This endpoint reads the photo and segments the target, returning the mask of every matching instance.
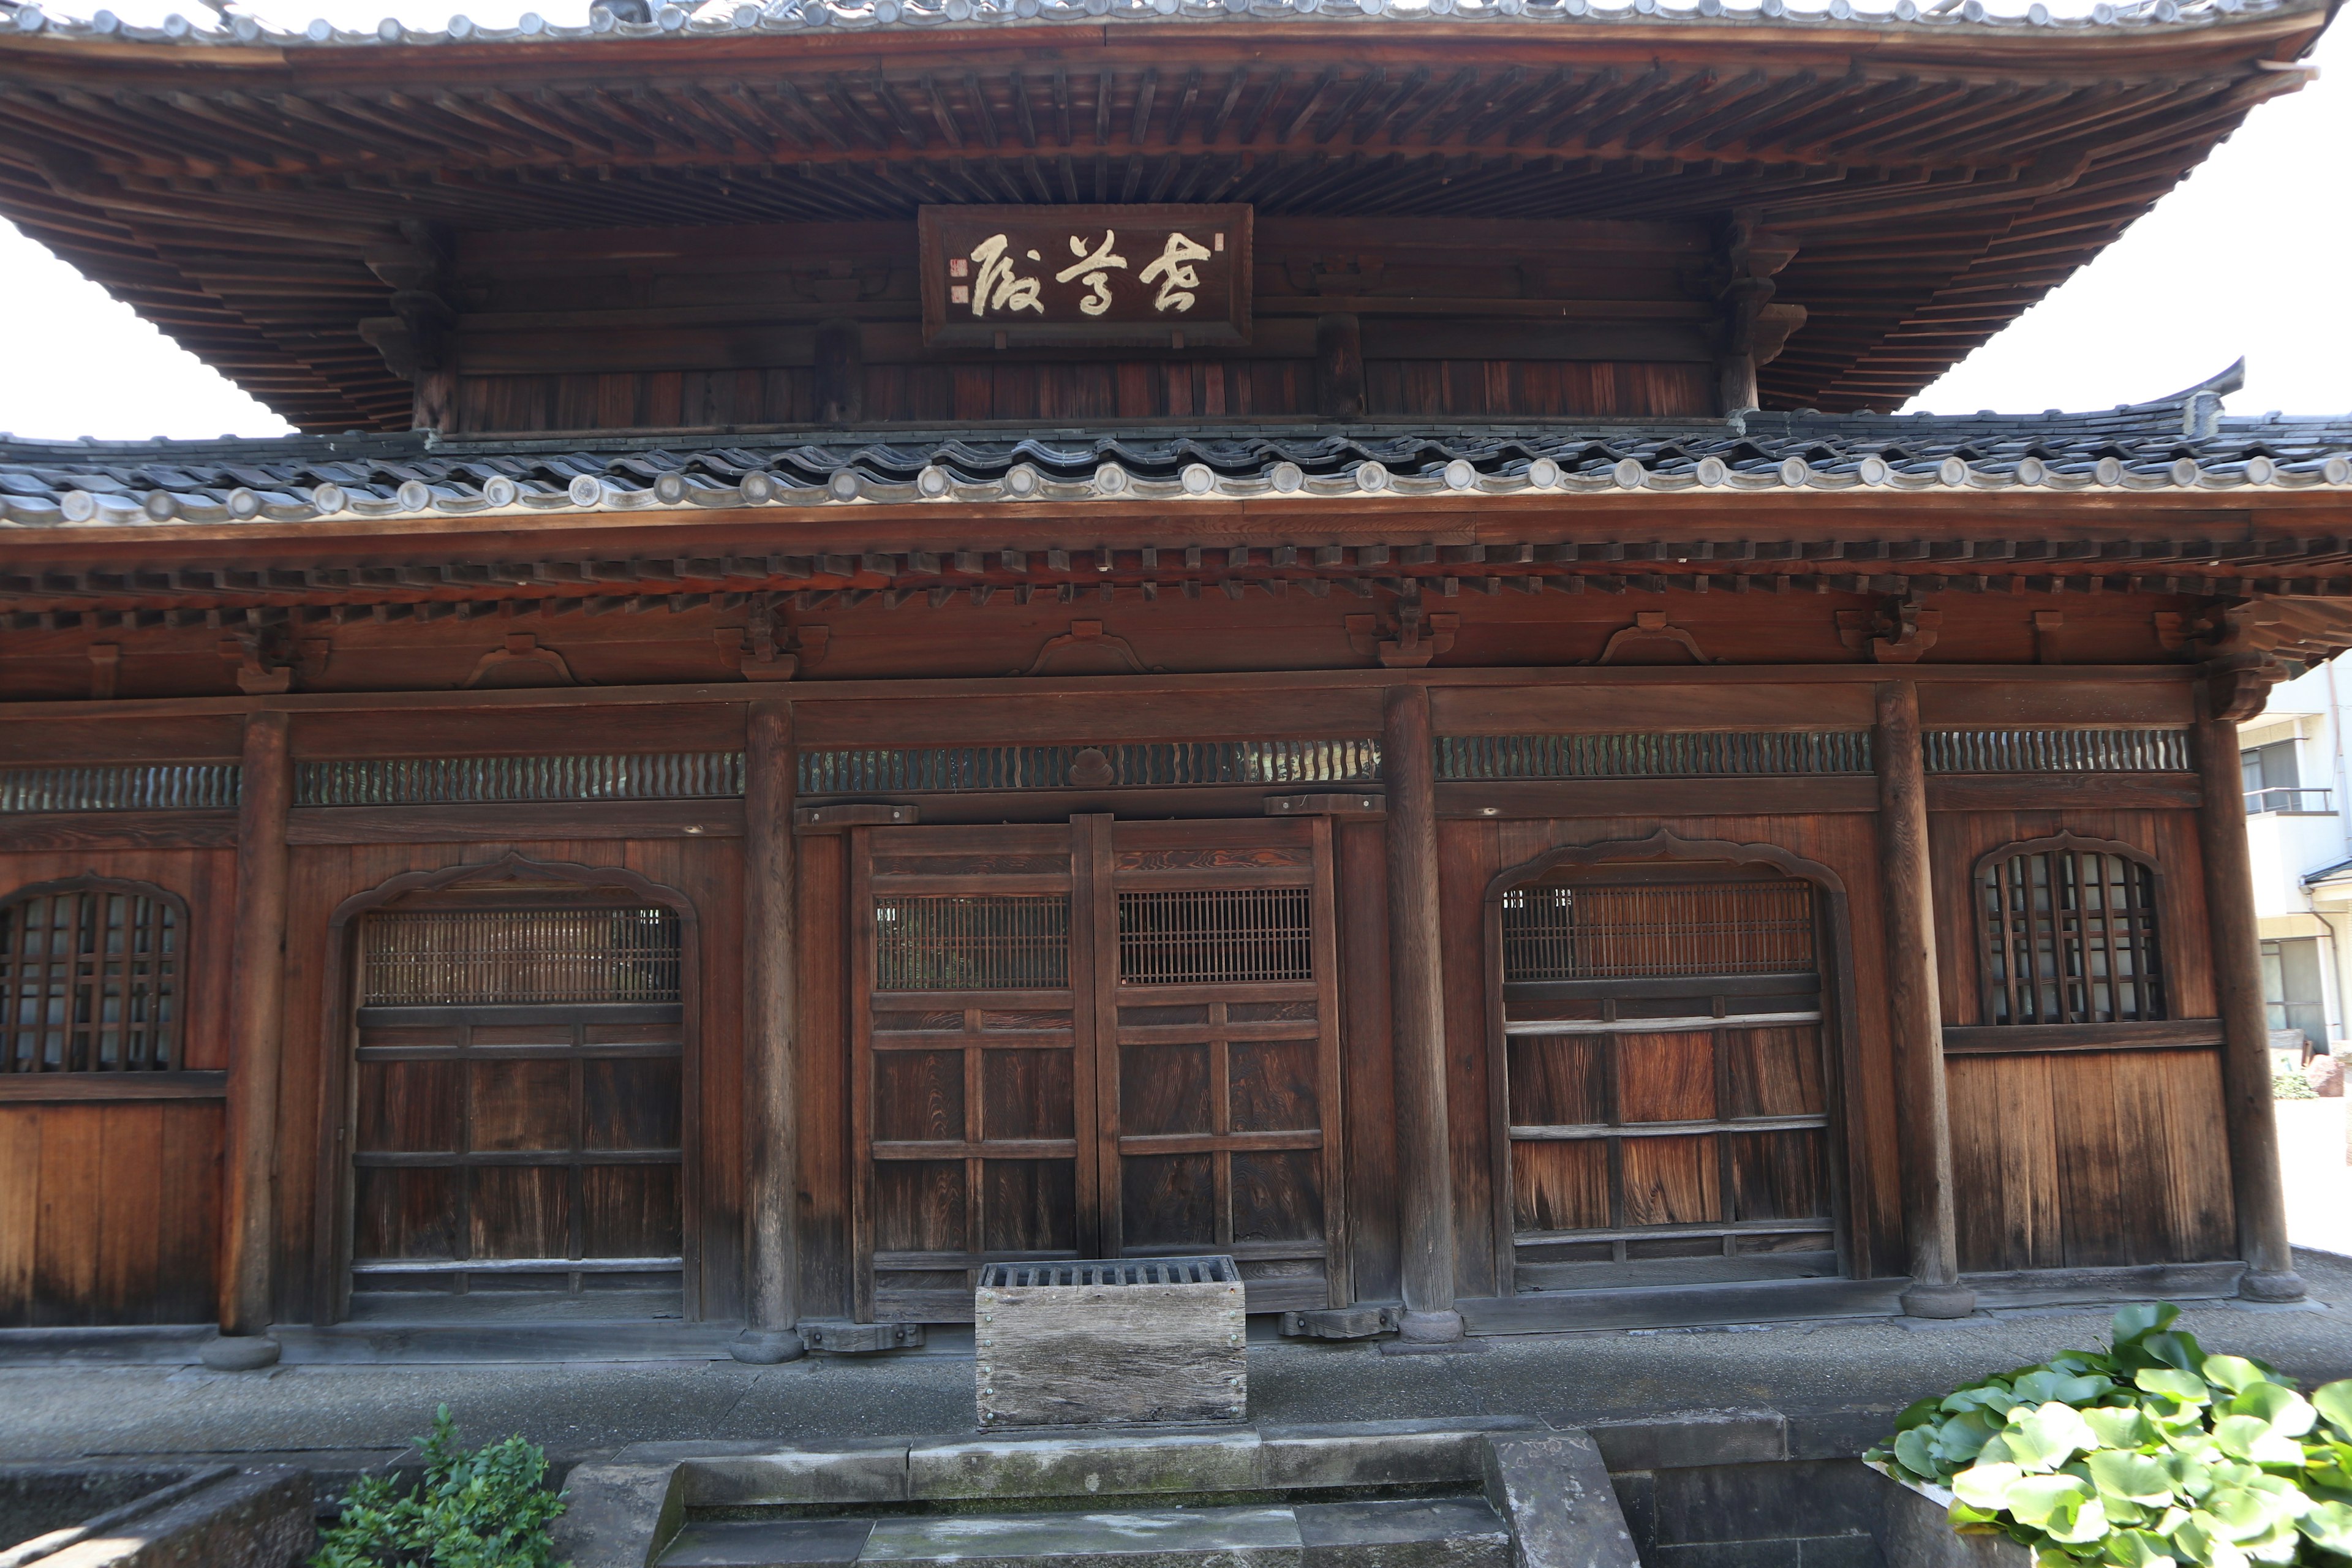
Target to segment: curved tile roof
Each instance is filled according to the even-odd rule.
[[[1107,434],[731,434],[705,445],[624,440],[437,440],[424,435],[132,444],[0,442],[0,518],[18,528],[677,510],[697,507],[1235,500],[1485,494],[1815,490],[2291,491],[2326,487],[2352,496],[2352,418],[2219,418],[2203,397],[2079,415],[1897,416],[1752,414],[1728,421],[1531,426],[1259,427]]]
[[[1359,22],[1372,17],[1456,23],[1609,23],[1653,26],[1769,23],[1800,31],[1853,27],[1930,30],[2190,29],[2221,24],[2232,16],[2300,8],[2288,0],[2100,0],[2086,16],[2059,16],[2038,0],[2021,16],[1996,16],[1980,0],[1857,5],[1851,0],[1792,6],[1783,0],[1734,5],[1713,0],[1680,5],[1654,0],[771,0],[767,5],[713,3],[695,7],[622,0],[593,6],[587,25],[566,27],[528,13],[512,27],[486,27],[459,14],[441,30],[411,29],[389,17],[372,29],[348,29],[317,18],[299,30],[278,30],[246,16],[212,27],[175,14],[159,27],[136,26],[100,8],[85,19],[51,16],[36,4],[15,5],[10,21],[16,32],[142,43],[293,47],[682,37],[838,30],[908,29],[1052,24],[1287,21]]]

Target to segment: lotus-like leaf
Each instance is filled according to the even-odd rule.
[[[1932,1479],[1938,1473],[1931,1445],[1930,1429],[1916,1427],[1900,1432],[1893,1446],[1893,1457],[1898,1465],[1916,1475]]]
[[[1952,1476],[1949,1485],[1954,1496],[1970,1506],[1990,1511],[1998,1511],[2008,1507],[2008,1491],[2025,1473],[2014,1463],[2000,1462],[1974,1466]]]
[[[2200,1500],[2209,1493],[2216,1483],[2210,1463],[2198,1453],[2176,1450],[2161,1455],[2162,1461],[2172,1477],[2177,1492],[2193,1500]]]
[[[1971,1411],[1948,1419],[1932,1432],[1931,1451],[1937,1461],[1948,1469],[1975,1463],[1984,1457],[1990,1439],[1994,1438],[1998,1423],[1988,1419],[1983,1412]],[[2009,1458],[2005,1449],[1989,1456],[1996,1460]]]
[[[2315,1424],[2317,1414],[2315,1408],[2290,1386],[2263,1380],[2244,1388],[2227,1405],[2231,1413],[2254,1415],[2265,1421],[2274,1432],[2292,1438],[2309,1432]]]
[[[2095,1542],[2106,1533],[2108,1526],[2104,1508],[2091,1486],[2079,1477],[2064,1475],[2027,1475],[2011,1483],[2006,1492],[2007,1510],[2019,1522],[2043,1531],[2058,1542],[2072,1543]]]
[[[2336,1432],[2352,1438],[2352,1380],[2344,1380],[2325,1384],[2310,1395],[2310,1402]]]
[[[2210,1389],[2201,1379],[2192,1373],[2170,1367],[2153,1367],[2139,1371],[2134,1377],[2135,1384],[2144,1391],[2162,1394],[2182,1404],[2196,1405],[2207,1403],[2210,1397]]]
[[[2072,1375],[2050,1370],[2037,1370],[2017,1378],[2012,1384],[2012,1392],[2018,1400],[2036,1404],[2055,1401],[2079,1406],[2106,1393],[2114,1386],[2111,1380],[2103,1376]]]
[[[2201,1366],[2206,1355],[2194,1335],[2183,1331],[2163,1331],[2145,1336],[2135,1348],[2138,1354],[2157,1363],[2192,1373]]]
[[[2248,1359],[2233,1355],[2215,1354],[2207,1357],[2200,1370],[2207,1382],[2240,1393],[2255,1384],[2268,1381],[2262,1368]]]
[[[2104,1447],[2114,1448],[2137,1448],[2156,1440],[2156,1430],[2137,1407],[2094,1406],[2082,1411],[2084,1419]]]
[[[2009,1426],[2001,1435],[2009,1458],[2029,1472],[2045,1472],[2056,1469],[2075,1454],[2096,1447],[2098,1439],[2077,1410],[2052,1400],[2031,1411],[2021,1409],[2012,1412]]]
[[[2144,1530],[2120,1530],[2112,1534],[2103,1545],[2103,1560],[2117,1568],[2179,1568],[2169,1542],[2162,1536]]]
[[[2246,1542],[2266,1534],[2284,1520],[2290,1520],[2294,1516],[2283,1510],[2276,1496],[2249,1487],[2219,1488],[2206,1499],[2201,1513],[2217,1521],[2221,1531],[2231,1541]]]
[[[2160,1459],[2136,1453],[2105,1448],[2088,1455],[2084,1462],[2088,1474],[2104,1498],[2155,1505],[2168,1503],[2172,1499],[2176,1483],[2170,1471]]]
[[[2322,1501],[2315,1504],[2296,1521],[2300,1532],[2320,1547],[2340,1554],[2352,1555],[2352,1504],[2337,1501]]]
[[[2120,1309],[2114,1314],[2111,1323],[2112,1339],[2119,1345],[2137,1339],[2149,1332],[2168,1328],[2179,1315],[2180,1308],[2169,1302],[2134,1303]]]
[[[2215,1421],[2213,1437],[2224,1452],[2256,1465],[2302,1466],[2303,1447],[2294,1437],[2281,1434],[2258,1415],[2227,1415]]]
[[[1938,1420],[1943,1403],[1932,1396],[1916,1402],[1907,1407],[1896,1417],[1895,1426],[1898,1432],[1930,1424]]]
[[[2172,1532],[2171,1538],[2177,1553],[2189,1561],[2213,1568],[2245,1568],[2247,1559],[2243,1552],[2228,1538],[2210,1514],[2199,1510]]]

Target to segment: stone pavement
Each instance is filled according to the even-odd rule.
[[[398,1450],[446,1402],[470,1441],[521,1431],[563,1462],[608,1454],[629,1443],[669,1439],[796,1439],[968,1431],[974,1419],[971,1361],[950,1354],[911,1354],[757,1367],[707,1360],[599,1363],[307,1365],[235,1374],[160,1366],[0,1366],[0,1460],[134,1454],[265,1454],[337,1471]],[[2059,1310],[1979,1318],[1931,1330],[1872,1320],[1700,1331],[1622,1331],[1489,1341],[1479,1353],[1384,1358],[1368,1344],[1254,1344],[1249,1354],[1250,1418],[1265,1424],[1515,1414],[1559,1426],[1587,1426],[1678,1410],[1769,1409],[1850,1429],[1856,1446],[1913,1397],[1979,1374],[2103,1341],[2103,1312]],[[2294,1310],[2200,1303],[2185,1317],[2211,1347],[2265,1358],[2306,1383],[2352,1375],[2352,1258],[2305,1252],[2297,1262],[2314,1289],[2314,1304]]]

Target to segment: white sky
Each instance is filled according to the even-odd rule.
[[[2232,412],[2352,413],[2352,202],[2346,199],[2342,155],[2352,143],[2352,23],[2336,26],[2316,53],[2323,79],[2254,112],[2243,129],[2124,238],[1906,407],[1940,413],[2094,408],[2154,398],[2204,379],[2242,353],[2250,359],[2246,389],[2230,400]],[[11,306],[0,314],[0,431],[41,438],[257,436],[285,433],[284,423],[9,226],[0,223],[0,285]],[[446,16],[421,0],[389,6],[366,0],[247,0],[242,8],[276,26],[297,27],[320,14],[348,26],[372,26],[388,9],[412,26],[442,26]],[[566,24],[583,18],[588,0],[479,0],[467,14],[488,25],[503,25],[529,7]],[[114,0],[112,8],[128,21],[151,24],[173,8],[201,12],[199,5],[162,0]],[[2022,9],[2022,0],[1992,0],[1998,10]],[[85,9],[52,2],[58,15]]]

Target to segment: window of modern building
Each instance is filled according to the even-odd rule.
[[[0,901],[0,1074],[168,1070],[177,1066],[177,1029],[186,918],[184,902],[163,889],[140,883],[89,879],[27,887]]]
[[[2242,778],[2248,815],[2319,808],[2305,805],[2303,796],[2312,793],[2301,790],[2296,741],[2289,738],[2241,751]]]
[[[2265,940],[2260,943],[2261,965],[2268,1026],[2274,1036],[2285,1031],[2298,1031],[2305,1043],[2324,1048],[2327,1039],[2317,938]]]

